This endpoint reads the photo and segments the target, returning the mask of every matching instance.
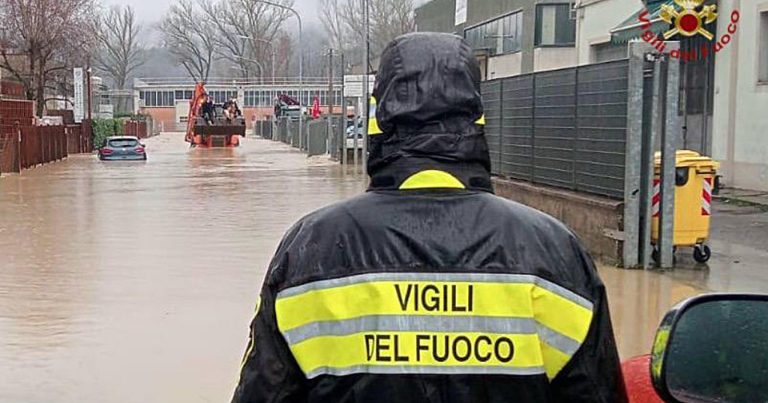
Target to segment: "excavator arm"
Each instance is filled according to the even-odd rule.
[[[203,83],[197,83],[194,92],[192,99],[190,101],[190,106],[188,115],[187,128],[185,140],[190,143],[194,143],[195,135],[195,125],[200,112],[200,108],[204,100],[206,92]]]

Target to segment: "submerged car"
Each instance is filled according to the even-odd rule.
[[[104,142],[103,146],[99,149],[98,154],[99,159],[103,161],[120,160],[146,160],[147,156],[144,144],[141,143],[137,137],[129,136],[115,136],[113,137],[108,137]]]

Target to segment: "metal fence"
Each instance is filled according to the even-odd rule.
[[[92,148],[90,122],[82,125],[56,126],[32,126],[0,125],[0,172],[19,172],[23,169],[27,169],[37,165],[64,159],[70,154],[79,153],[89,153]]]
[[[619,199],[624,198],[625,147],[627,127],[628,95],[628,59],[604,63],[530,74],[485,82],[482,88],[486,118],[486,134],[491,156],[493,173],[501,176]]]
[[[260,137],[264,139],[273,139],[274,122],[271,120],[262,120],[254,122],[253,128],[255,136]]]
[[[308,120],[303,122],[303,130],[299,134],[299,121],[283,117],[274,122],[270,120],[259,122],[255,125],[256,135],[285,143],[306,152],[308,156],[321,155],[327,155],[334,160],[341,160],[344,144],[343,140],[345,119],[340,115],[333,115],[330,119],[326,116],[316,120]]]

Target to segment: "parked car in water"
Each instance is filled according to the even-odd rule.
[[[363,129],[362,120],[357,118],[356,122],[351,120],[347,120],[346,137],[347,148],[354,148],[355,141],[355,137],[357,137],[357,147],[362,149]]]
[[[139,138],[132,136],[114,136],[106,138],[103,145],[99,150],[98,155],[99,159],[103,161],[120,160],[146,160],[147,156],[144,144],[140,143]]]

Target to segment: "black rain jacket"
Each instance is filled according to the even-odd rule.
[[[341,402],[622,402],[626,400],[605,292],[592,261],[573,234],[558,221],[535,210],[495,196],[491,187],[489,154],[482,127],[477,123],[482,114],[479,68],[467,43],[453,35],[420,33],[402,36],[389,45],[383,54],[374,94],[378,102],[377,120],[382,133],[370,137],[369,172],[372,184],[364,195],[318,210],[296,223],[284,237],[270,265],[263,287],[233,403]]]

